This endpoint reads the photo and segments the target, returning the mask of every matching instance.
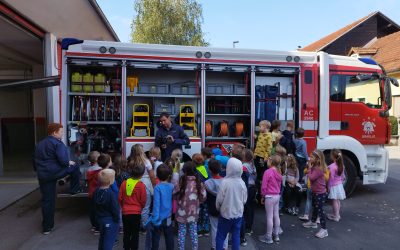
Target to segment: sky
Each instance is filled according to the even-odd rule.
[[[396,0],[246,0],[198,0],[203,9],[203,17],[204,21],[202,27],[205,39],[213,47],[231,48],[234,41],[240,41],[235,46],[239,48],[281,50],[296,50],[299,45],[303,47],[375,11],[379,11],[395,22],[400,25],[400,1]],[[122,42],[130,42],[131,23],[135,14],[133,4],[135,0],[96,0]]]

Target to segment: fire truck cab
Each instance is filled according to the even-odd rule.
[[[396,84],[395,80],[386,77],[383,69],[370,59],[329,55],[323,52],[279,51],[198,47],[163,45],[152,45],[66,39],[62,43],[63,51],[62,84],[62,121],[69,131],[65,140],[76,160],[83,161],[91,150],[129,155],[132,144],[141,143],[147,151],[154,145],[154,137],[159,126],[158,119],[162,112],[171,113],[172,120],[183,127],[192,142],[183,149],[188,158],[205,146],[219,147],[228,154],[233,144],[240,143],[252,149],[255,145],[254,135],[257,131],[258,122],[262,120],[279,120],[283,131],[288,121],[294,121],[296,127],[303,127],[309,153],[317,147],[329,155],[330,149],[337,148],[343,151],[347,181],[344,187],[349,194],[354,190],[357,177],[361,177],[364,184],[385,183],[388,173],[388,154],[383,145],[390,140],[390,128],[387,111],[391,108],[390,84]]]

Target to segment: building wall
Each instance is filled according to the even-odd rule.
[[[392,108],[390,111],[390,115],[400,118],[400,87],[396,87],[392,85],[391,87],[393,99],[392,102],[393,103]],[[396,78],[399,82],[400,84],[400,71],[390,74],[390,76]]]

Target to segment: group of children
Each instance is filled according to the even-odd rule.
[[[298,127],[294,134],[294,123],[288,120],[285,131],[280,132],[280,121],[273,121],[272,125],[267,121],[261,121],[259,125],[260,131],[255,150],[255,162],[258,176],[259,200],[265,206],[267,222],[266,234],[259,237],[260,241],[270,244],[279,240],[279,235],[282,231],[279,216],[282,211],[292,215],[298,215],[303,192],[305,186],[307,198],[303,215],[299,216],[300,220],[307,221],[302,224],[304,228],[317,228],[319,222],[321,229],[314,235],[320,239],[328,236],[325,218],[338,222],[340,218],[340,200],[347,198],[343,187],[344,173],[343,155],[339,149],[330,150],[330,160],[332,164],[326,165],[324,152],[316,149],[308,157],[306,141],[303,139],[304,129]],[[333,214],[325,215],[323,206],[328,197],[332,202]]]
[[[284,210],[289,214],[298,215],[303,181],[307,186],[307,200],[304,214],[299,218],[306,221],[303,226],[309,228],[316,228],[318,219],[322,229],[315,235],[320,238],[328,236],[323,208],[328,193],[333,205],[333,213],[326,218],[336,221],[340,220],[340,200],[346,198],[342,183],[344,174],[343,157],[340,150],[331,150],[332,164],[327,168],[323,152],[315,150],[308,157],[304,138],[304,129],[298,128],[293,136],[294,127],[292,122],[288,122],[286,131],[280,132],[280,121],[273,121],[272,125],[267,121],[260,121],[260,131],[254,152],[240,144],[235,144],[230,156],[224,156],[219,148],[203,148],[200,153],[194,154],[191,161],[182,163],[183,153],[178,149],[174,150],[169,158],[162,162],[160,148],[152,147],[147,157],[141,144],[134,145],[128,158],[118,155],[112,161],[109,155],[91,152],[88,157],[91,167],[87,170],[90,204],[90,220],[94,234],[100,233],[99,249],[111,249],[117,238],[118,232],[123,233],[123,249],[139,249],[139,236],[141,232],[146,234],[145,249],[158,249],[162,232],[165,239],[166,249],[174,249],[174,235],[177,230],[178,249],[185,249],[185,240],[187,232],[191,240],[191,249],[198,249],[198,238],[211,235],[212,249],[228,249],[228,240],[234,250],[247,244],[246,235],[253,234],[254,205],[258,202],[266,207],[266,233],[260,236],[259,240],[266,243],[277,242],[282,231],[280,224],[280,211]]]

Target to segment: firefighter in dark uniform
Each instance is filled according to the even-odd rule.
[[[185,133],[182,127],[172,122],[168,113],[162,113],[160,116],[160,121],[162,125],[158,130],[156,134],[155,141],[156,146],[160,147],[162,156],[162,161],[170,157],[173,150],[178,149],[182,149],[182,145],[189,145],[190,143],[189,137]]]

